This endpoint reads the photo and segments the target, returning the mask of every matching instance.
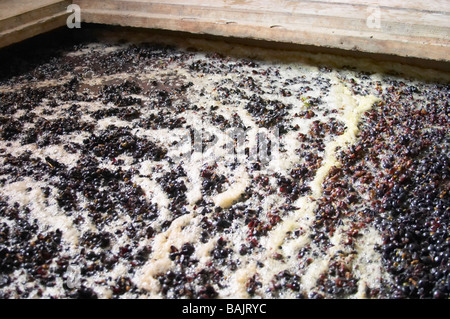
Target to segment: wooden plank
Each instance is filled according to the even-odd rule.
[[[379,0],[64,0],[0,0],[0,47],[14,43],[35,35],[64,25],[63,15],[67,6],[73,2],[81,7],[81,16],[84,22],[187,32],[198,34],[229,37],[319,47],[442,61],[446,62],[450,61],[450,0],[440,0],[421,1]]]
[[[36,20],[32,22],[0,33],[0,48],[8,46],[12,44],[17,43],[35,36],[41,34],[48,32],[65,25],[67,17],[67,13],[63,12],[58,13],[42,19]]]
[[[450,61],[450,1],[437,1],[423,2],[411,1],[406,4],[402,1],[371,1],[329,0],[325,1],[279,0],[156,0],[74,0],[82,8],[82,19],[86,22],[190,32],[193,33],[274,41],[360,51],[371,53],[399,55],[399,56]],[[373,18],[375,13],[379,19],[379,26]]]
[[[5,4],[12,1],[6,1],[0,2],[0,32],[4,32],[32,22],[35,21],[52,16],[53,14],[65,12],[71,1],[51,0],[44,0],[42,1],[15,1],[12,6],[5,8]],[[21,7],[16,3],[23,3]]]
[[[8,18],[14,17],[31,12],[32,12],[41,8],[57,4],[64,1],[58,0],[0,0],[0,20],[4,20]]]
[[[0,48],[19,42],[32,37],[52,30],[65,25],[67,17],[67,6],[73,2],[69,0],[2,0],[0,3]]]
[[[410,0],[406,1],[402,0],[358,0],[354,1],[336,0],[310,0],[310,2],[317,2],[321,3],[325,2],[330,3],[345,3],[351,2],[356,5],[365,6],[376,6],[394,8],[405,10],[411,9],[414,10],[423,11],[421,12],[428,11],[441,12],[448,8],[449,5],[448,0],[435,0],[431,1],[415,0]],[[293,0],[289,0],[292,2],[297,2],[299,1]]]

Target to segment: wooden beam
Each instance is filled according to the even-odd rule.
[[[67,17],[67,6],[73,2],[69,0],[2,0],[0,3],[0,48],[16,43],[40,34],[47,32],[65,25]]]
[[[381,54],[386,54],[443,61],[450,61],[450,2],[433,0],[427,2],[391,0],[374,1],[326,0],[320,1],[282,0],[73,0],[82,8],[82,19],[86,22],[188,32],[193,33],[271,41],[324,47]]]
[[[411,0],[407,1],[395,0],[1,0],[0,5],[0,48],[36,35],[65,25],[67,15],[66,8],[71,3],[78,4],[81,8],[81,17],[84,22],[102,24],[186,32],[193,34],[268,41],[274,42],[318,47],[323,48],[415,58],[446,62],[450,62],[450,0],[431,0],[427,1]]]

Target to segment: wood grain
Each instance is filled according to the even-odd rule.
[[[82,22],[187,32],[198,34],[257,40],[273,41],[275,46],[277,42],[344,50],[425,59],[448,62],[450,58],[450,0],[417,1],[383,0],[211,0],[69,0],[65,1],[51,0],[1,0],[0,5],[0,47],[47,30],[51,24],[47,20],[54,20],[54,27],[65,25],[63,20],[55,16],[62,15],[67,5],[73,2],[81,7]],[[46,28],[39,27],[46,18]],[[31,32],[35,24],[37,32]],[[28,30],[21,33],[22,27]]]
[[[17,1],[5,0],[0,0],[0,48],[19,42],[32,37],[52,30],[65,25],[67,17],[67,6],[73,1],[63,0],[21,0]]]
[[[373,53],[399,55],[399,56],[448,61],[450,56],[450,1],[444,1],[369,1],[329,0],[325,1],[263,0],[159,0],[74,0],[81,6],[84,21],[98,23],[189,32],[193,33],[291,43]]]

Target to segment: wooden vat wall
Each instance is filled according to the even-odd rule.
[[[188,32],[198,34],[268,41],[343,50],[449,62],[450,58],[450,4],[449,0],[411,1],[388,0],[251,0],[63,0],[0,0],[0,47],[4,47],[59,27],[64,27],[68,16],[67,7],[72,3],[80,6],[82,22]]]

